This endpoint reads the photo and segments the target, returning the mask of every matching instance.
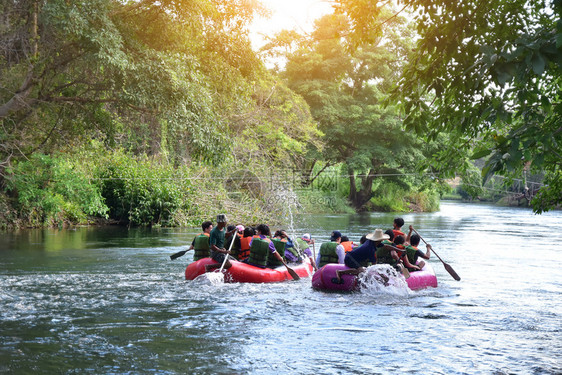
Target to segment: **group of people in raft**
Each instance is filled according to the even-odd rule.
[[[315,270],[331,263],[345,264],[349,269],[336,271],[337,276],[331,282],[342,283],[341,275],[346,274],[360,275],[370,264],[389,264],[408,278],[410,272],[421,270],[425,264],[423,260],[418,263],[418,258],[430,259],[431,244],[426,244],[426,253],[418,249],[420,235],[412,234],[413,228],[410,224],[408,235],[401,231],[405,221],[401,218],[394,218],[393,228],[386,231],[379,229],[362,237],[359,244],[355,244],[336,230],[331,233],[330,242],[322,243],[315,260],[310,247],[314,245],[314,240],[308,232],[293,242],[285,230],[277,230],[272,237],[269,227],[265,224],[259,224],[254,228],[241,225],[227,225],[226,215],[218,214],[216,227],[209,220],[201,224],[203,232],[195,237],[189,250],[194,249],[194,262],[209,256],[218,263],[206,265],[207,272],[220,267],[224,261],[225,270],[232,266],[231,260],[237,260],[261,268],[274,268],[291,263],[302,263],[305,258],[309,258]]]

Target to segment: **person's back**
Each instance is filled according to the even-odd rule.
[[[251,242],[250,253],[246,263],[264,268],[267,266],[268,259],[269,255],[269,245],[270,241],[267,237],[262,239],[259,235],[255,235]]]
[[[398,217],[399,218],[395,218],[393,222],[393,229],[394,237],[401,235],[405,237],[406,239],[406,235],[405,233],[401,231],[401,227],[404,225],[404,221],[403,219]]]
[[[376,263],[375,250],[376,252],[376,242],[371,240],[366,240],[363,244],[355,248],[346,254],[354,260],[354,268],[360,267],[368,267],[372,263]]]
[[[350,239],[346,236],[342,236],[341,239],[341,244],[343,247],[346,253],[350,252],[353,248],[353,242],[349,240]]]
[[[241,262],[242,261],[246,260],[249,256],[250,252],[250,244],[254,235],[254,232],[252,228],[248,227],[247,226],[244,230],[243,236],[240,239],[240,249],[238,258]]]
[[[336,247],[337,249],[338,244],[334,242],[326,242],[321,245],[319,252],[320,259],[318,263],[318,267],[320,268],[327,264],[332,263],[338,263],[338,256],[336,252]]]
[[[299,238],[293,241],[289,238],[285,231],[282,231],[283,235],[286,237],[287,241],[285,248],[285,252],[284,257],[287,262],[296,263],[302,263],[305,256],[305,251],[308,247],[308,244],[303,240]]]
[[[270,241],[272,241],[278,254],[283,258],[285,258],[285,252],[287,240],[283,235],[282,231],[276,231],[274,238]],[[267,264],[269,268],[275,268],[284,264],[275,257],[269,257]]]
[[[399,261],[393,255],[393,250],[387,247],[387,245],[393,245],[393,243],[388,240],[384,240],[377,244],[376,253],[376,264],[388,264],[392,266],[396,266]]]
[[[194,248],[194,253],[193,260],[196,261],[210,256],[210,252],[209,241],[210,233],[202,233],[195,237],[193,244]]]
[[[405,247],[406,255],[410,264],[415,265],[420,257],[424,259],[430,259],[430,252],[431,246],[427,245],[426,253],[423,253],[423,251],[419,250],[417,246],[418,246],[420,241],[420,237],[416,234],[415,234],[410,237],[410,244]],[[420,269],[424,267],[425,263],[424,261],[420,261],[418,265]]]
[[[246,263],[262,268],[266,268],[270,254],[274,253],[278,255],[276,250],[272,242],[268,237],[270,235],[270,231],[268,226],[264,224],[261,224],[256,227],[256,234],[252,240],[250,246],[250,253]]]
[[[193,246],[194,252],[193,260],[196,261],[210,256],[210,246],[209,244],[210,232],[212,229],[212,222],[206,220],[202,225],[203,232],[196,236],[193,242]]]
[[[320,268],[327,264],[332,263],[339,263],[343,264],[345,255],[345,251],[343,247],[340,243],[341,239],[341,233],[338,231],[333,231],[330,240],[332,242],[327,242],[322,244],[319,251],[318,257],[316,261],[318,268]]]
[[[241,245],[240,241],[240,237],[236,231],[235,230],[235,235],[229,236],[231,237],[226,238],[225,243],[225,247],[231,249],[231,256],[236,259],[239,260],[240,250]],[[227,225],[227,232],[230,232],[237,228],[233,225],[229,225],[228,227]],[[234,242],[231,248],[231,243],[233,240]]]

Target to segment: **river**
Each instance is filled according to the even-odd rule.
[[[197,229],[173,229],[79,228],[75,230],[27,230],[0,234],[0,374],[271,374],[276,373],[313,374],[562,374],[562,313],[558,304],[561,300],[562,211],[535,215],[527,209],[442,202],[440,212],[403,214],[407,226],[411,223],[462,279],[456,282],[434,255],[429,259],[438,276],[439,287],[415,292],[371,291],[343,294],[314,291],[308,278],[279,284],[212,284],[184,281],[183,272],[192,257],[191,253],[172,262],[168,257],[190,243]],[[372,213],[360,215],[305,215],[295,221],[296,233],[310,232],[318,244],[328,240],[331,231],[337,229],[354,240],[378,227],[389,229],[395,214]]]

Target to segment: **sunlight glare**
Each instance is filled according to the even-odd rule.
[[[250,31],[253,48],[257,50],[265,44],[264,36],[272,36],[276,33],[284,29],[291,30],[295,30],[300,33],[307,33],[312,31],[315,20],[332,11],[330,1],[322,0],[260,0],[272,13],[270,18],[257,17],[251,25]]]

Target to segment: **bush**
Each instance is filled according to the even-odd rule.
[[[76,161],[59,154],[51,156],[40,154],[34,154],[30,159],[16,164],[8,170],[7,190],[16,197],[16,208],[19,212],[21,217],[31,226],[54,225],[61,225],[66,222],[77,224],[87,222],[87,216],[105,216],[108,210],[103,200],[99,187],[91,181],[92,176],[77,167]]]
[[[440,196],[438,190],[423,188],[423,191],[410,190],[406,190],[392,182],[387,182],[381,184],[376,191],[376,196],[371,199],[371,204],[378,210],[385,212],[424,212],[435,211],[439,209]]]
[[[110,218],[133,225],[163,225],[167,226],[185,224],[176,222],[176,215],[182,221],[189,221],[189,212],[198,208],[191,204],[193,193],[192,184],[186,169],[175,169],[172,165],[149,161],[147,157],[136,158],[122,151],[115,151],[101,163],[98,169],[98,174],[101,180],[101,188],[103,196],[109,209]]]

